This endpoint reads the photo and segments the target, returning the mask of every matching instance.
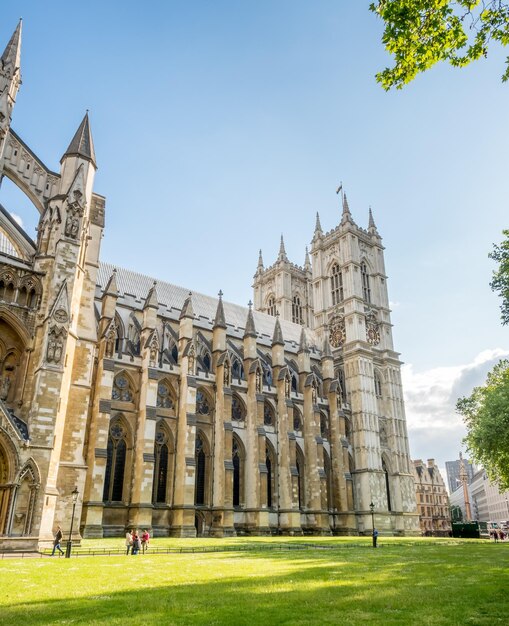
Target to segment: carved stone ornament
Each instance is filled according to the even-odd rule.
[[[112,358],[114,355],[116,339],[117,339],[117,330],[116,326],[114,322],[112,322],[109,327],[106,335],[105,356],[108,358]]]
[[[159,345],[158,343],[157,336],[154,334],[151,342],[149,348],[149,359],[150,365],[151,367],[155,367],[157,362],[157,358],[159,349]]]
[[[53,316],[55,320],[59,323],[63,324],[67,322],[68,320],[68,315],[66,311],[62,308],[57,308],[59,309],[56,309]]]
[[[388,441],[387,426],[385,422],[381,422],[380,424],[379,431],[379,436],[381,448],[382,447],[388,448]]]
[[[80,225],[80,219],[84,212],[83,199],[83,193],[78,188],[73,191],[73,200],[67,200],[67,216],[65,224],[65,235],[70,238],[75,240],[78,238]]]
[[[62,359],[66,332],[64,328],[54,326],[49,331],[46,355],[46,361],[49,363],[60,364]]]
[[[194,375],[195,371],[195,350],[194,345],[191,345],[188,355],[188,375]]]
[[[380,327],[376,320],[375,316],[372,314],[366,318],[366,339],[369,344],[374,346],[380,344]]]
[[[329,336],[330,344],[335,348],[342,347],[346,340],[346,331],[344,319],[343,317],[336,316],[330,321],[329,326]]]
[[[224,363],[223,383],[225,387],[229,387],[230,385],[230,364],[226,359]]]
[[[256,391],[257,393],[261,393],[262,391],[262,374],[260,369],[258,368],[257,367],[256,374]]]

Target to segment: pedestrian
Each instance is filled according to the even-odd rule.
[[[133,547],[133,537],[130,530],[128,528],[126,535],[125,541],[126,549],[126,555],[130,555],[129,554],[130,549]]]
[[[372,538],[373,544],[373,548],[376,548],[377,546],[378,530],[375,528],[373,528]]]
[[[141,540],[137,531],[138,530],[134,530],[132,536],[133,540],[132,549],[132,555],[137,555],[139,552],[141,548]]]
[[[55,552],[58,548],[60,555],[64,555],[64,552],[61,548],[61,543],[63,536],[62,531],[60,526],[57,526],[57,530],[54,539],[53,550],[51,556],[55,556]]]
[[[150,538],[149,532],[145,529],[142,534],[141,541],[142,551],[144,555],[147,549],[148,549]]]

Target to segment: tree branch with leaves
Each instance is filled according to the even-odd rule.
[[[491,289],[502,297],[501,311],[502,325],[509,325],[509,230],[504,230],[503,233],[506,238],[500,245],[494,244],[493,251],[488,256],[499,263],[497,270],[493,271],[493,278],[490,284]]]
[[[440,61],[445,61],[456,67],[462,67],[481,57],[487,56],[489,47],[494,41],[504,46],[509,45],[509,3],[498,0],[380,0],[370,4],[370,10],[381,18],[385,24],[382,41],[387,51],[394,57],[395,65],[382,71],[376,75],[377,80],[387,91],[393,87],[400,89],[415,78],[418,73],[425,71]],[[504,82],[509,79],[509,56],[506,61],[506,69],[502,76]]]

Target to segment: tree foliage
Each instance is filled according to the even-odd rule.
[[[493,279],[490,285],[491,289],[502,297],[501,314],[502,324],[505,325],[509,324],[509,229],[502,232],[506,239],[499,245],[494,244],[493,251],[489,255],[490,258],[496,261],[499,265],[497,270],[493,271]]]
[[[464,440],[475,461],[483,465],[492,481],[498,481],[501,490],[509,490],[509,360],[503,360],[497,364],[488,375],[484,386],[474,388],[472,393],[469,397],[461,398],[457,403],[456,409],[464,418],[468,433]]]
[[[487,56],[489,45],[496,41],[505,47],[509,42],[509,3],[498,0],[379,0],[370,4],[370,10],[379,16],[385,24],[382,40],[387,51],[394,56],[395,65],[377,74],[377,79],[386,90],[395,87],[399,89],[415,78],[417,74],[428,69],[440,61],[446,61],[457,67],[462,67],[483,56]],[[509,80],[509,56],[506,62],[507,67],[502,77],[503,82]]]

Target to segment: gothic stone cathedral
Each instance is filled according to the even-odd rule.
[[[377,527],[385,534],[417,534],[419,528],[406,426],[398,355],[393,349],[382,241],[371,215],[367,231],[355,224],[344,196],[341,224],[324,234],[318,220],[304,268],[289,262],[282,242],[277,262],[266,269],[260,256],[254,280],[254,310],[248,309],[146,277],[99,261],[99,250],[105,222],[105,198],[93,190],[96,162],[88,115],[84,119],[63,156],[58,173],[49,169],[11,127],[11,116],[20,84],[21,21],[0,59],[0,176],[10,178],[28,197],[39,212],[37,241],[33,241],[0,205],[0,550],[48,545],[57,524],[69,531],[74,487],[79,489],[74,538],[121,535],[127,527],[149,528],[157,536],[225,536],[239,534],[354,534],[371,532],[370,502],[374,504]]]

